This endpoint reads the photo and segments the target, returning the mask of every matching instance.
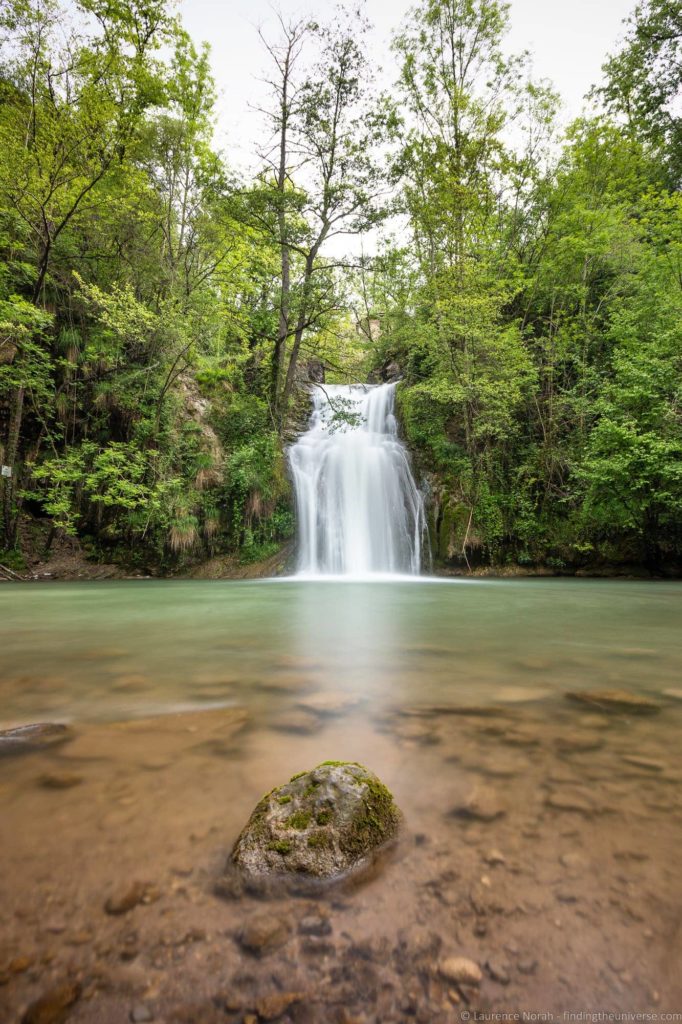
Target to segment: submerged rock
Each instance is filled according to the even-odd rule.
[[[249,952],[259,956],[283,945],[288,941],[291,931],[289,923],[282,917],[265,912],[256,915],[247,922],[237,935],[237,940],[242,947]]]
[[[607,712],[627,712],[637,714],[643,714],[656,712],[660,710],[660,705],[649,698],[624,691],[614,690],[606,691],[590,691],[570,692],[566,693],[566,697],[571,700]]]
[[[38,781],[43,788],[60,790],[72,788],[82,783],[84,778],[77,774],[52,772],[41,775]]]
[[[479,786],[471,790],[471,791],[464,801],[452,809],[451,816],[484,822],[490,822],[503,816],[506,812],[495,791],[487,787]]]
[[[572,788],[559,791],[551,791],[547,796],[545,801],[547,806],[555,810],[584,814],[586,816],[590,816],[595,813],[596,807],[591,797],[587,791],[577,788]]]
[[[68,741],[73,738],[73,732],[69,727],[63,724],[49,723],[36,723],[17,727],[0,731],[0,756],[10,755],[50,749]]]
[[[395,835],[400,821],[400,813],[390,792],[373,773],[357,763],[343,762],[324,762],[311,771],[294,776],[288,783],[273,790],[259,802],[236,843],[232,855],[232,863],[249,882],[264,883],[275,879],[302,882],[313,880],[333,881],[365,865],[376,850]]]
[[[321,722],[317,715],[301,710],[292,710],[279,715],[272,723],[271,728],[279,731],[304,735],[308,735],[316,733],[321,727]]]
[[[110,897],[105,903],[104,908],[107,913],[113,916],[119,916],[127,913],[139,904],[149,904],[157,901],[161,895],[158,889],[149,882],[135,881]]]
[[[70,1009],[79,999],[81,995],[81,985],[68,982],[52,988],[29,1006],[21,1020],[23,1024],[63,1024],[67,1017]]]
[[[280,992],[260,998],[256,1004],[256,1008],[259,1018],[265,1021],[269,1021],[278,1019],[295,1003],[300,1002],[307,997],[305,993],[293,991],[295,992]]]
[[[441,961],[438,966],[439,975],[447,981],[456,984],[475,986],[479,985],[483,977],[479,966],[473,961],[467,958],[458,956],[454,956]]]

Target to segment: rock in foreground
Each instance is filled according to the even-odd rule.
[[[357,763],[343,762],[324,762],[312,770],[295,776],[286,784],[273,790],[259,802],[233,848],[232,861],[248,882],[266,882],[277,879],[304,882],[308,880],[333,881],[365,865],[375,851],[395,835],[400,821],[400,813],[390,792],[373,773]]]

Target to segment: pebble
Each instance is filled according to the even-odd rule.
[[[505,985],[509,984],[510,980],[509,967],[503,962],[495,958],[488,958],[485,964],[486,971],[492,979],[500,984]]]
[[[334,715],[342,713],[358,705],[362,701],[360,696],[339,691],[340,692],[322,692],[314,694],[299,701],[299,705],[303,710],[324,715]]]
[[[150,883],[137,881],[120,893],[109,898],[103,907],[107,913],[115,916],[125,914],[140,904],[149,904],[157,901],[162,893]]]
[[[303,954],[317,957],[334,956],[336,952],[336,948],[334,944],[317,937],[313,935],[302,940],[300,948]]]
[[[552,792],[546,797],[546,805],[556,810],[578,813],[588,816],[592,815],[595,810],[595,806],[588,794],[578,789]]]
[[[154,1020],[154,1015],[150,1008],[144,1004],[138,1004],[133,1006],[129,1013],[130,1021],[134,1024],[145,1024]]]
[[[483,977],[479,966],[472,960],[462,957],[450,957],[438,963],[438,971],[442,978],[451,983],[469,985],[479,985]]]
[[[458,817],[486,822],[491,822],[504,815],[505,811],[494,790],[484,787],[476,787],[469,795],[463,803],[454,808],[451,814]]]
[[[265,912],[256,915],[245,925],[239,933],[237,938],[240,945],[249,952],[259,955],[266,953],[286,943],[290,935],[290,929],[288,923],[283,919],[269,913]]]
[[[77,1002],[81,994],[81,986],[77,984],[65,983],[50,990],[29,1006],[21,1020],[21,1024],[61,1024],[66,1018],[69,1008]]]
[[[332,931],[332,927],[328,919],[317,915],[308,915],[301,920],[299,924],[299,931],[301,934],[321,937],[330,935]]]
[[[572,873],[582,873],[588,866],[588,860],[583,854],[577,851],[570,851],[560,855],[559,860],[562,866]]]
[[[393,734],[399,739],[415,742],[424,745],[432,745],[439,742],[440,738],[436,732],[433,724],[427,721],[413,720],[399,721],[393,728]]]
[[[283,992],[260,998],[256,1004],[255,1008],[260,1018],[267,1021],[276,1019],[282,1016],[289,1007],[305,998],[305,993],[299,992]]]
[[[96,971],[97,976],[103,987],[114,991],[123,992],[133,995],[142,994],[149,988],[148,971],[140,965],[127,963],[125,964],[101,964],[97,966]]]
[[[516,729],[507,729],[500,738],[501,742],[505,743],[513,747],[524,748],[530,748],[540,745],[541,739],[533,732],[529,732]]]
[[[535,974],[538,964],[537,960],[526,959],[518,960],[517,967],[520,973],[527,975]]]
[[[40,776],[38,781],[41,786],[49,789],[60,790],[72,788],[79,785],[83,782],[83,777],[75,774],[63,773],[47,773]]]
[[[8,963],[8,969],[9,973],[14,975],[23,973],[29,969],[35,962],[35,958],[30,956],[16,956]]]
[[[298,711],[294,710],[281,714],[271,723],[271,727],[278,731],[304,735],[308,735],[313,734],[319,731],[321,727],[320,718],[316,715],[310,712],[302,710]]]
[[[400,942],[400,948],[404,948],[415,961],[426,958],[434,958],[438,953],[442,943],[441,937],[429,927],[418,924],[406,929],[402,929],[399,934]]]
[[[586,733],[573,733],[557,737],[556,742],[556,748],[559,753],[581,753],[593,751],[600,749],[604,744],[603,739],[598,735]]]
[[[483,858],[484,862],[490,866],[502,865],[506,864],[506,859],[503,853],[497,849],[491,849],[484,854]]]

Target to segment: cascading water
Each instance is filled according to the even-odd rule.
[[[296,498],[298,534],[298,575],[340,575],[360,577],[376,574],[419,574],[425,521],[422,498],[415,484],[406,450],[399,439],[394,411],[396,385],[315,387],[313,398],[314,407],[308,431],[288,450]]]

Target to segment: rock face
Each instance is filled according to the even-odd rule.
[[[400,813],[390,792],[375,775],[359,764],[346,762],[324,762],[312,770],[295,776],[286,784],[273,790],[258,803],[234,847],[232,862],[248,882],[266,882],[276,879],[302,881],[333,881],[363,866],[375,850],[395,835],[400,821]]]

